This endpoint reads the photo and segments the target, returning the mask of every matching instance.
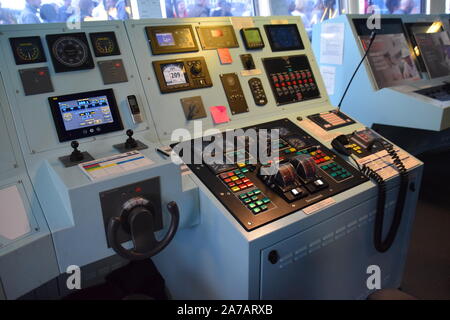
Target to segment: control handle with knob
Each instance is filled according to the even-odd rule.
[[[171,216],[171,223],[167,232],[163,239],[159,241],[155,238],[154,231],[154,217],[155,213],[151,205],[148,200],[141,198],[137,198],[127,202],[132,205],[125,205],[120,216],[111,218],[108,225],[107,234],[108,241],[110,245],[117,254],[122,257],[129,260],[141,260],[149,258],[155,255],[164,249],[172,240],[178,228],[179,222],[179,210],[177,204],[173,201],[167,204],[167,208]],[[118,240],[118,232],[121,227],[125,232],[130,233],[133,244],[132,249],[125,249]]]

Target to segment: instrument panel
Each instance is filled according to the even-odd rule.
[[[364,176],[334,153],[288,119],[282,119],[265,123],[254,126],[242,128],[244,132],[248,129],[253,129],[258,132],[262,129],[270,131],[276,129],[280,137],[275,141],[258,139],[258,144],[271,146],[279,155],[271,154],[269,160],[263,163],[260,159],[259,154],[255,155],[252,147],[253,139],[250,135],[244,140],[230,145],[224,132],[220,138],[196,139],[178,144],[173,146],[174,150],[184,159],[188,166],[200,179],[248,232],[252,230],[367,181]],[[186,160],[186,155],[190,155],[190,159],[203,159],[212,149],[215,162],[196,164]],[[279,170],[275,173],[267,170],[275,160],[279,165]],[[224,141],[220,146],[214,145],[215,141]],[[223,157],[217,155],[219,151],[223,153]]]
[[[176,53],[194,52],[199,50],[192,27],[191,25],[172,25],[170,26],[150,26],[145,28],[148,40],[150,44],[153,55],[163,54]]]

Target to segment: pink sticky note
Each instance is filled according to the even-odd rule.
[[[231,64],[233,61],[231,55],[231,54],[228,48],[218,48],[217,50],[220,60],[221,64]]]
[[[211,106],[210,108],[210,112],[212,116],[215,123],[216,124],[218,124],[228,122],[230,121],[227,111],[225,106]]]

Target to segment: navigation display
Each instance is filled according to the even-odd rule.
[[[49,98],[50,105],[52,113],[58,133],[58,136],[61,142],[78,138],[100,134],[123,129],[120,116],[112,89],[103,90],[81,93]]]
[[[165,64],[161,65],[161,70],[163,74],[166,85],[169,86],[184,84],[188,83],[183,61],[178,63]]]
[[[149,26],[145,28],[152,52],[154,55],[174,53],[181,53],[198,51],[198,46],[196,42],[192,26],[188,25],[174,25],[170,26]]]
[[[305,49],[296,24],[281,24],[273,25],[264,25],[267,36],[269,40],[272,51],[279,51],[300,50]]]

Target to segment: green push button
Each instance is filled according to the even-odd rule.
[[[258,189],[256,189],[255,191],[254,189],[254,194],[257,195],[261,193],[262,192]]]
[[[324,165],[320,167],[323,169],[324,170],[328,169],[328,165]]]
[[[256,200],[256,205],[260,206],[263,205],[263,201],[262,200],[258,200],[257,202]]]
[[[244,194],[239,195],[239,198],[242,200],[246,198],[247,198],[247,194],[244,193]]]
[[[268,206],[266,205],[262,205],[261,207],[260,205],[260,209],[263,211],[264,211],[268,209]]]
[[[250,197],[254,195],[254,193],[255,192],[251,191],[246,194]]]
[[[242,174],[243,173],[247,173],[249,170],[246,168],[242,168],[244,169],[241,169]]]
[[[336,172],[332,172],[331,175],[332,177],[336,177],[337,175],[337,173]]]
[[[258,197],[259,196],[255,195],[250,198],[254,201],[258,200]]]
[[[243,200],[244,204],[249,204],[252,200],[249,198],[247,198]]]
[[[261,212],[261,209],[259,208],[255,208],[252,210],[254,214],[257,214]]]
[[[270,199],[266,197],[267,198],[263,198],[262,200],[264,204],[270,203]]]
[[[250,203],[248,206],[249,209],[252,209],[256,207],[256,204],[254,203]]]
[[[243,179],[241,178],[245,178],[245,175],[244,174],[240,174],[239,173],[238,178]]]

